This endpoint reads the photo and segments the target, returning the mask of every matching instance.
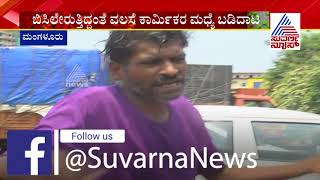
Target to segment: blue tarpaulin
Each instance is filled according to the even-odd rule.
[[[42,105],[48,105],[53,104],[71,92],[77,89],[93,86],[102,86],[107,85],[108,79],[107,74],[108,74],[103,63],[100,52],[97,50],[75,50],[48,48],[22,47],[16,47],[12,48],[0,48],[0,103],[14,105],[19,104]]]

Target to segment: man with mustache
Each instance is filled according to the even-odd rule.
[[[106,56],[109,60],[109,68],[111,76],[116,85],[105,87],[90,87],[72,94],[60,101],[39,124],[36,129],[124,129],[126,133],[126,141],[122,144],[100,144],[101,151],[110,153],[114,152],[126,154],[131,152],[154,153],[168,152],[174,154],[181,152],[190,153],[190,148],[194,147],[200,154],[206,146],[209,155],[217,151],[209,136],[198,112],[185,97],[181,96],[185,82],[186,64],[184,49],[188,44],[188,38],[186,32],[176,31],[111,31],[105,48]],[[216,166],[221,164],[222,168],[204,168],[196,160],[194,167],[178,168],[170,168],[166,162],[163,168],[157,167],[157,158],[155,158],[155,167],[138,169],[131,166],[127,168],[102,169],[100,179],[139,180],[194,180],[196,175],[201,174],[210,180],[217,179],[283,179],[301,175],[307,173],[320,172],[320,158],[316,157],[302,161],[296,164],[273,167],[260,167],[252,169],[242,168],[229,168],[223,165],[223,162],[215,162]],[[93,145],[72,144],[73,148],[87,149]]]

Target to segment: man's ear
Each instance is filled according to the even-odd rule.
[[[122,80],[122,65],[119,63],[112,61],[109,64],[109,68],[110,76],[112,81],[117,81]]]

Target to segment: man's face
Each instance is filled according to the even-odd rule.
[[[160,46],[158,44],[147,41],[143,41],[138,43],[132,56],[128,60],[128,65],[124,69],[124,78],[123,76],[124,87],[126,87],[130,94],[134,95],[140,98],[156,100],[157,101],[167,101],[176,98],[182,94],[184,86],[186,66],[185,55],[183,51],[183,47],[179,41],[170,41]]]

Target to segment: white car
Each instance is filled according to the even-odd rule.
[[[210,136],[212,137],[214,143],[221,153],[227,153],[230,155],[234,153],[240,155],[243,153],[257,153],[256,159],[258,166],[287,164],[320,153],[320,115],[310,113],[272,108],[229,106],[198,105],[196,107],[204,120]],[[291,179],[316,180],[320,180],[319,174],[309,174],[304,176]]]

